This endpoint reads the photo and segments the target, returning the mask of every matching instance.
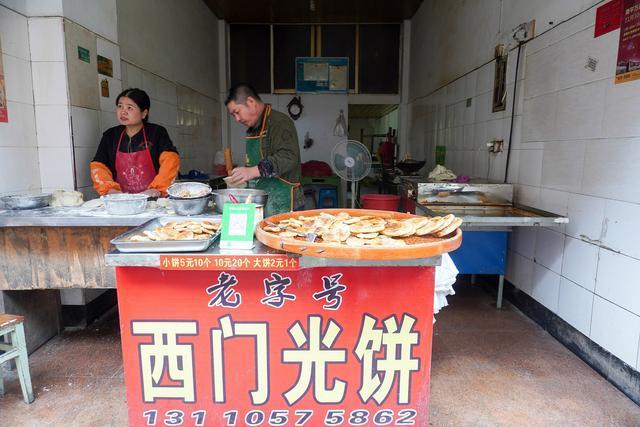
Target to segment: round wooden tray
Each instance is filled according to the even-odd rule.
[[[424,258],[432,257],[455,250],[461,245],[462,237],[462,232],[459,228],[448,237],[441,238],[430,236],[413,236],[404,239],[409,243],[406,247],[386,247],[382,246],[360,247],[353,247],[342,244],[330,243],[315,243],[307,242],[302,238],[282,238],[272,233],[266,231],[261,228],[267,225],[264,221],[276,222],[293,217],[296,218],[301,215],[310,216],[318,215],[323,212],[335,215],[341,212],[345,212],[352,216],[372,215],[387,219],[404,219],[414,217],[415,215],[390,211],[358,209],[320,209],[314,210],[289,212],[272,216],[260,222],[256,228],[255,233],[258,240],[271,248],[304,255],[318,257],[363,260],[394,260]]]

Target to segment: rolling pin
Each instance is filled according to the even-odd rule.
[[[225,148],[224,151],[224,157],[226,170],[228,175],[231,175],[231,173],[233,169],[233,165],[231,152],[230,148]]]

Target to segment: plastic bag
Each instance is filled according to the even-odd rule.
[[[334,128],[334,135],[339,137],[343,137],[347,136],[347,126],[345,118],[343,112],[343,110],[341,109]]]

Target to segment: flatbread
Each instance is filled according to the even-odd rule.
[[[433,233],[435,230],[440,229],[443,221],[443,217],[434,217],[429,219],[431,220],[424,226],[416,230],[416,235],[421,236],[427,235]]]
[[[372,219],[370,220],[363,220],[349,226],[351,233],[356,234],[363,233],[367,233],[382,232],[386,227],[386,221],[382,219]]]
[[[432,233],[436,233],[444,229],[450,225],[455,219],[456,217],[452,214],[448,214],[442,218],[443,221],[439,228],[433,231]]]
[[[373,246],[396,247],[409,245],[404,239],[416,235],[420,236],[435,235],[441,232],[443,236],[450,234],[462,223],[452,215],[431,218],[427,217],[415,216],[399,219],[376,217],[370,215],[362,216],[351,216],[346,212],[341,212],[335,215],[323,212],[318,215],[283,219],[276,224],[266,224],[262,226],[263,230],[283,238],[298,238],[310,233],[315,233],[318,238],[317,243],[322,243],[355,247]],[[187,230],[201,231],[199,235],[210,231],[201,224],[188,226]],[[411,241],[411,245],[420,243],[420,239]]]
[[[462,219],[458,218],[454,218],[454,219],[451,224],[450,224],[446,227],[435,234],[436,237],[444,237],[450,234],[456,230],[462,223]]]
[[[387,222],[385,228],[382,232],[385,236],[394,237],[406,237],[414,234],[416,230],[415,225],[407,221],[403,221],[391,220]]]
[[[372,233],[360,233],[355,236],[361,239],[373,239],[375,238],[380,234],[376,232]]]

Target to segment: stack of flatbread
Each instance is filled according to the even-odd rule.
[[[202,240],[210,238],[220,228],[220,223],[207,220],[197,221],[188,220],[179,222],[173,221],[169,222],[163,226],[159,226],[152,230],[144,230],[142,234],[136,234],[129,237],[129,241],[141,242],[156,241],[179,240]]]
[[[371,215],[352,216],[345,212],[341,212],[336,215],[325,213],[313,216],[301,216],[288,218],[262,227],[264,231],[274,234],[282,238],[295,239],[310,233],[314,233],[318,236],[317,243],[324,243],[343,244],[354,247],[373,246],[403,246],[410,244],[407,238],[415,236],[420,237],[445,237],[454,232],[461,225],[462,220],[452,215],[431,218],[418,216],[400,219],[392,219],[379,217]]]

